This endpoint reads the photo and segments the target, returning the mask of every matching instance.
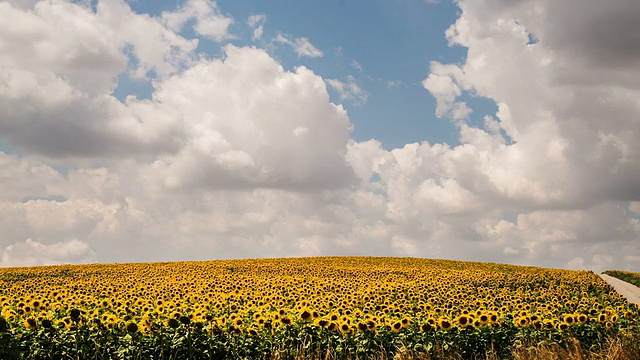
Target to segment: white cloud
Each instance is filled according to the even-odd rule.
[[[436,116],[441,117],[447,116],[456,121],[467,119],[472,111],[467,107],[466,103],[455,100],[463,93],[457,82],[456,77],[462,76],[462,70],[455,65],[444,65],[438,62],[431,62],[431,71],[427,78],[423,81],[423,85],[436,99],[437,103],[436,112]]]
[[[234,20],[230,17],[223,15],[218,8],[215,1],[203,0],[187,0],[180,8],[175,11],[162,13],[162,18],[169,28],[175,32],[179,32],[185,23],[192,19],[196,21],[193,28],[197,34],[210,38],[217,41],[221,41],[231,37],[228,27],[233,24]]]
[[[261,39],[264,31],[264,26],[266,22],[266,15],[262,14],[255,14],[248,16],[247,23],[252,30],[253,28],[252,39],[254,41]]]
[[[357,83],[353,76],[348,76],[346,82],[335,79],[327,79],[326,81],[333,89],[337,91],[341,100],[351,100],[360,105],[365,104],[368,98],[369,93],[361,88]]]
[[[70,263],[91,263],[96,261],[96,256],[87,244],[78,240],[74,239],[68,241],[55,243],[48,245],[28,238],[26,241],[9,245],[2,253],[0,257],[0,266],[23,266],[50,265]]]
[[[168,76],[190,61],[191,53],[198,43],[183,39],[165,28],[157,19],[133,13],[126,3],[113,0],[106,0],[99,3],[95,12],[80,5],[62,2],[38,2],[32,11],[24,11],[0,2],[0,37],[3,48],[0,54],[0,78],[4,86],[0,87],[0,130],[16,147],[54,157],[79,156],[83,157],[104,154],[127,154],[152,151],[165,151],[173,148],[181,132],[165,119],[171,114],[157,114],[157,118],[147,121],[139,117],[140,103],[128,108],[110,95],[116,84],[116,77],[128,68],[140,78],[152,72],[159,78]],[[127,51],[137,60],[135,66],[128,64]]]
[[[284,34],[279,33],[273,41],[291,46],[299,57],[312,57],[312,58],[325,56],[323,52],[315,47],[306,37],[297,38],[294,40],[290,40],[288,36]]]
[[[227,46],[225,60],[203,61],[181,74],[158,84],[154,100],[173,113],[181,113],[189,121],[184,124],[188,140],[176,156],[161,157],[153,165],[154,171],[164,175],[168,187],[247,187],[260,186],[273,187],[342,186],[350,182],[351,172],[344,160],[350,129],[349,119],[342,107],[330,104],[323,79],[301,66],[293,73],[287,72],[263,50]],[[290,149],[301,149],[294,153]]]
[[[142,79],[152,75],[162,78],[178,71],[188,65],[198,44],[198,39],[186,39],[175,33],[164,25],[161,19],[135,13],[130,8],[123,0],[103,0],[98,3],[96,15],[97,19],[105,24],[110,30],[105,34],[111,34],[121,49],[131,51],[138,64],[130,70],[132,75]]]

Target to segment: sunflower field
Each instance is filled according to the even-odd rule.
[[[499,358],[513,358],[514,349],[543,344],[564,347],[577,346],[594,352],[615,340],[632,338],[640,332],[640,312],[637,306],[627,302],[593,272],[564,270],[496,264],[408,258],[336,257],[207,261],[196,262],[75,265],[0,269],[0,359],[269,359],[330,358],[353,359],[402,357],[484,359],[489,352]]]

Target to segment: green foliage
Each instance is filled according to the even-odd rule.
[[[324,358],[328,353],[333,358],[356,359],[379,358],[392,358],[400,353],[418,358],[439,358],[484,359],[489,352],[501,359],[510,358],[513,350],[526,344],[556,344],[563,348],[569,348],[577,343],[583,348],[592,351],[602,351],[604,345],[618,338],[626,341],[626,348],[637,351],[638,323],[621,321],[617,326],[610,328],[597,323],[576,325],[563,332],[539,330],[530,327],[522,328],[513,327],[455,328],[449,331],[437,330],[425,332],[416,325],[411,325],[399,331],[383,328],[373,331],[367,331],[344,334],[307,323],[300,322],[271,331],[263,330],[253,335],[247,332],[235,333],[226,329],[210,330],[197,323],[182,324],[176,328],[167,327],[154,329],[151,333],[143,334],[132,327],[123,326],[122,330],[100,330],[88,324],[77,324],[69,329],[41,328],[36,329],[12,328],[0,333],[0,353],[3,359],[168,359],[174,360],[191,359],[281,359]]]
[[[640,287],[640,274],[632,272],[615,270],[608,270],[603,272],[603,273],[619,279],[632,284],[636,286]]]

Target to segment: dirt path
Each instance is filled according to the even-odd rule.
[[[640,305],[640,288],[632,284],[626,282],[605,274],[600,274],[600,276],[612,286],[613,286],[616,291],[623,296],[630,302]]]

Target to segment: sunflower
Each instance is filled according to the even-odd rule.
[[[423,332],[429,332],[435,330],[435,329],[432,325],[428,323],[425,323],[420,326],[420,330]]]
[[[494,313],[491,313],[489,317],[491,323],[496,323],[498,320],[498,315]]]
[[[32,317],[30,317],[23,321],[26,328],[31,329],[35,329],[39,326],[37,326],[37,321]]]
[[[178,320],[177,319],[172,317],[173,318],[169,318],[166,323],[168,327],[175,329],[178,328],[180,324]]]
[[[456,324],[458,326],[462,328],[466,328],[472,321],[470,317],[466,315],[463,314],[454,319],[454,321]]]
[[[292,321],[288,317],[282,316],[279,320],[281,324],[287,326],[292,324]]]
[[[134,322],[129,322],[126,327],[127,332],[132,333],[132,334],[137,332],[139,328],[138,329],[138,325]]]
[[[611,329],[613,327],[613,323],[611,321],[607,321],[605,324],[605,326],[607,329]]]
[[[372,331],[376,329],[377,328],[377,324],[372,320],[368,320],[366,323],[369,330],[373,330]]]
[[[404,328],[408,327],[410,323],[410,319],[406,317],[405,317],[400,320],[401,323],[403,328]]]
[[[311,320],[313,316],[312,313],[312,312],[305,308],[303,308],[299,313],[299,318],[303,321],[307,321]]]
[[[514,320],[514,324],[519,327],[526,327],[529,323],[529,319],[526,317],[522,317],[522,316],[515,319]]]
[[[187,316],[180,316],[178,319],[180,323],[182,323],[184,325],[189,325],[191,322],[191,318]]]
[[[552,320],[548,319],[544,319],[542,322],[543,328],[545,330],[553,330],[554,328],[554,324]]]
[[[438,322],[440,329],[447,331],[452,329],[453,327],[453,323],[449,319],[445,317],[441,317]]]
[[[577,321],[580,323],[584,324],[588,322],[589,319],[587,315],[585,314],[579,314],[577,317]]]
[[[573,325],[575,322],[575,318],[573,314],[565,314],[562,316],[562,320],[568,325]]]
[[[359,332],[364,332],[368,330],[368,326],[367,323],[363,322],[358,322],[357,324],[357,328]]]
[[[403,327],[401,322],[400,321],[396,321],[391,325],[391,329],[396,332],[400,331]]]
[[[81,311],[75,308],[74,308],[70,310],[69,315],[72,320],[77,321],[80,319]]]

